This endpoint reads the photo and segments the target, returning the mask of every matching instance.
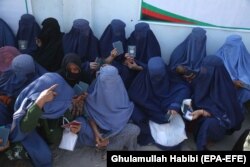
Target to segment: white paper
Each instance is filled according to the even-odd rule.
[[[73,151],[75,147],[77,141],[78,135],[71,132],[70,130],[66,129],[63,132],[63,134],[61,142],[59,146],[59,148],[71,151]]]
[[[158,124],[150,120],[149,123],[151,134],[153,138],[157,143],[162,145],[165,146],[174,146],[180,143],[187,138],[185,130],[185,125],[180,115],[178,114],[175,115],[174,114],[170,122],[165,124]]]

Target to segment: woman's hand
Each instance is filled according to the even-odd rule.
[[[192,117],[192,120],[195,120],[201,116],[204,117],[210,117],[211,115],[211,114],[203,109],[198,109],[200,110],[196,110],[191,113]]]
[[[113,59],[117,57],[118,55],[117,49],[115,48],[111,51],[110,55]]]
[[[109,143],[109,139],[107,138],[102,138],[100,134],[98,134],[98,136],[97,134],[95,138],[96,142],[96,147],[100,149],[106,147],[107,147],[107,146]]]
[[[91,70],[97,70],[99,66],[100,65],[96,62],[90,62],[90,64],[89,65]]]
[[[138,71],[142,71],[143,69],[141,66],[137,65],[135,61],[131,63],[128,61],[127,65],[129,69],[135,70]]]
[[[134,70],[140,71],[144,69],[140,66],[136,64],[138,63],[135,62],[133,57],[132,57],[127,53],[126,52],[125,57],[127,59],[125,59],[123,64],[127,66],[129,69]]]
[[[109,56],[104,60],[105,64],[111,64],[113,61],[118,55],[117,49],[115,47],[111,52]]]
[[[70,125],[70,130],[71,132],[76,134],[80,131],[81,127],[81,125]]]
[[[235,87],[238,89],[243,87],[243,82],[239,80],[234,80],[233,82]]]
[[[58,94],[54,91],[55,89],[58,85],[59,84],[55,84],[53,85],[49,88],[42,91],[38,97],[35,103],[37,104],[40,109],[42,109],[44,105],[48,102],[52,101],[55,97]]]
[[[170,111],[171,115],[177,115],[179,113],[175,110],[168,110],[169,113]]]
[[[1,152],[5,151],[8,147],[9,149],[10,142],[9,144],[9,140],[5,146],[0,146],[0,152]],[[0,137],[0,144],[4,143],[3,142],[3,141]]]
[[[124,65],[127,65],[128,62],[133,63],[134,62],[134,58],[129,55],[129,53],[126,53],[124,57],[125,57]]]
[[[88,95],[87,91],[86,93],[85,91],[84,93],[80,95],[73,98],[72,104],[72,108],[71,112],[72,116],[76,117],[82,115],[83,113],[83,107],[86,99]]]

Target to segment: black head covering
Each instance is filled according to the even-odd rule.
[[[55,71],[59,69],[63,56],[62,38],[63,34],[60,32],[60,28],[59,24],[57,20],[53,18],[46,18],[42,23],[42,27],[43,25],[41,32],[38,36],[38,39],[40,39],[42,43],[42,46],[37,49],[34,54],[34,57],[37,62],[49,71]]]
[[[68,83],[70,85],[73,87],[73,86],[81,81],[88,83],[90,83],[90,79],[89,79],[87,74],[86,72],[81,70],[81,65],[82,63],[80,58],[77,54],[73,53],[69,53],[67,54],[66,54],[62,61],[61,67],[59,71],[58,72]],[[78,66],[80,70],[80,73],[78,74],[74,74],[70,72],[67,68],[70,62]]]

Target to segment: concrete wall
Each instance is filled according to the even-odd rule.
[[[128,36],[134,28],[134,25],[139,22],[140,17],[139,12],[141,0],[93,0],[93,22],[95,33],[99,37],[107,25],[112,19],[117,18],[121,19],[127,23],[126,31]],[[162,52],[162,58],[163,56],[167,63],[170,55],[175,47],[185,39],[191,31],[193,27],[185,25],[182,26],[178,25],[173,25],[162,23],[153,23],[149,23],[151,28],[155,34],[160,44]],[[215,53],[218,48],[224,43],[226,37],[232,34],[237,34],[241,35],[246,46],[250,50],[250,32],[248,31],[217,29],[215,28],[203,27],[207,32],[207,53],[211,54]]]
[[[7,22],[9,26],[10,26],[14,33],[16,33],[18,28],[18,22],[22,14],[27,13],[25,0],[0,0],[0,18],[1,18]],[[29,2],[27,1],[28,8],[31,9],[32,9]]]
[[[73,19],[82,18],[89,20],[92,28],[96,36],[99,38],[108,24],[110,23],[112,19],[122,19],[126,24],[126,33],[127,38],[134,29],[134,25],[140,21],[140,6],[141,0],[27,0],[29,12],[33,13],[39,23],[44,19],[48,17],[53,17],[57,18],[61,26],[61,30],[67,32],[72,28]],[[194,27],[185,25],[173,25],[162,23],[157,23],[149,23],[151,28],[159,41],[161,48],[163,58],[168,62],[170,55],[175,47],[185,39]],[[250,31],[237,30],[223,29],[219,29],[207,27],[203,27],[207,32],[207,53],[212,54],[223,44],[227,36],[233,34],[237,34],[241,35],[246,46],[250,50]],[[9,23],[12,29],[16,32],[19,18],[22,14],[26,12],[25,4],[25,0],[0,0],[0,16]]]

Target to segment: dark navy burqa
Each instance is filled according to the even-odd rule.
[[[166,65],[161,57],[155,57],[150,59],[148,63],[148,67],[138,74],[132,83],[130,87],[128,92],[131,99],[135,104],[135,110],[132,116],[133,121],[141,128],[141,133],[138,139],[139,144],[144,145],[152,141],[152,139],[149,127],[149,120],[161,124],[168,123],[168,120],[166,120],[165,115],[169,110],[173,110],[180,111],[181,106],[183,99],[190,98],[190,90],[188,86],[182,83],[179,83],[171,79],[173,74],[174,75]]]
[[[13,32],[6,22],[2,19],[0,17],[0,47],[7,46],[14,46],[14,47],[16,46],[15,37]]]
[[[203,60],[200,71],[197,77],[192,81],[191,85],[193,92],[193,99],[192,103],[194,108],[194,110],[199,109],[203,109],[210,113],[212,117],[204,117],[199,119],[198,128],[196,136],[197,148],[199,150],[204,150],[206,144],[208,140],[212,140],[216,141],[221,139],[227,133],[240,129],[243,118],[243,113],[237,99],[236,91],[229,75],[224,65],[222,60],[216,56],[208,56]]]
[[[133,31],[128,39],[128,45],[135,45],[136,47],[136,53],[135,62],[139,65],[145,68],[150,58],[156,56],[161,56],[160,45],[153,32],[150,28],[148,24],[143,22],[135,25],[135,30]],[[126,87],[128,88],[131,83],[137,74],[137,71],[130,70],[127,68],[123,68],[121,74],[121,76],[124,81]]]
[[[61,33],[60,28],[58,21],[54,18],[46,18],[42,23],[42,29],[39,35],[38,34],[38,39],[40,39],[42,43],[42,46],[37,48],[37,49],[33,54],[34,58],[38,63],[49,71],[55,71],[59,69],[60,67],[63,56],[63,52],[62,41],[63,33]]]
[[[100,49],[101,57],[106,58],[108,57],[113,49],[113,47],[112,43],[117,41],[121,41],[122,42],[124,51],[128,50],[127,49],[127,41],[125,31],[126,24],[122,21],[117,19],[115,19],[111,21],[111,22],[107,27],[102,35],[100,39]],[[124,56],[126,54],[122,54],[117,56],[112,63],[112,65],[116,67],[121,75],[122,78],[124,82],[126,82],[124,79],[123,74],[127,74],[125,72],[127,71],[128,73],[128,67],[124,65],[123,66]]]
[[[111,21],[111,22],[107,27],[103,33],[100,39],[100,49],[101,57],[106,58],[108,57],[113,49],[113,47],[112,43],[117,41],[121,41],[123,45],[123,49],[126,50],[127,48],[127,43],[125,29],[126,25],[123,21],[116,19],[115,19]],[[115,60],[119,59],[122,56],[118,56]]]
[[[19,21],[19,26],[16,37],[17,42],[17,46],[19,46],[18,43],[20,40],[24,40],[27,41],[27,48],[25,49],[23,49],[19,47],[19,50],[23,53],[30,54],[37,48],[35,40],[39,33],[40,33],[41,29],[37,22],[36,21],[34,16],[30,14],[25,14],[23,15],[22,15],[20,20]]]
[[[160,46],[158,41],[155,36],[152,30],[150,29],[149,24],[145,23],[142,22],[135,25],[135,30],[133,31],[128,39],[128,45],[135,45],[136,47],[136,55],[135,59],[138,64],[142,65],[146,65],[151,57],[157,56],[161,56]]]
[[[94,35],[91,29],[87,20],[83,19],[76,19],[73,24],[73,26],[70,32],[66,33],[63,38],[63,44],[64,52],[65,54],[70,53],[75,53],[80,56],[82,63],[82,69],[92,75],[93,72],[90,69],[90,62],[94,62],[97,56],[98,58],[99,56],[99,47],[98,40]]]
[[[201,65],[202,61],[206,55],[206,41],[207,37],[206,36],[206,32],[204,29],[200,28],[196,27],[198,28],[193,28],[192,32],[191,32],[185,40],[175,48],[170,57],[169,67],[173,70],[179,65],[182,65],[186,67],[191,70],[198,71]]]

